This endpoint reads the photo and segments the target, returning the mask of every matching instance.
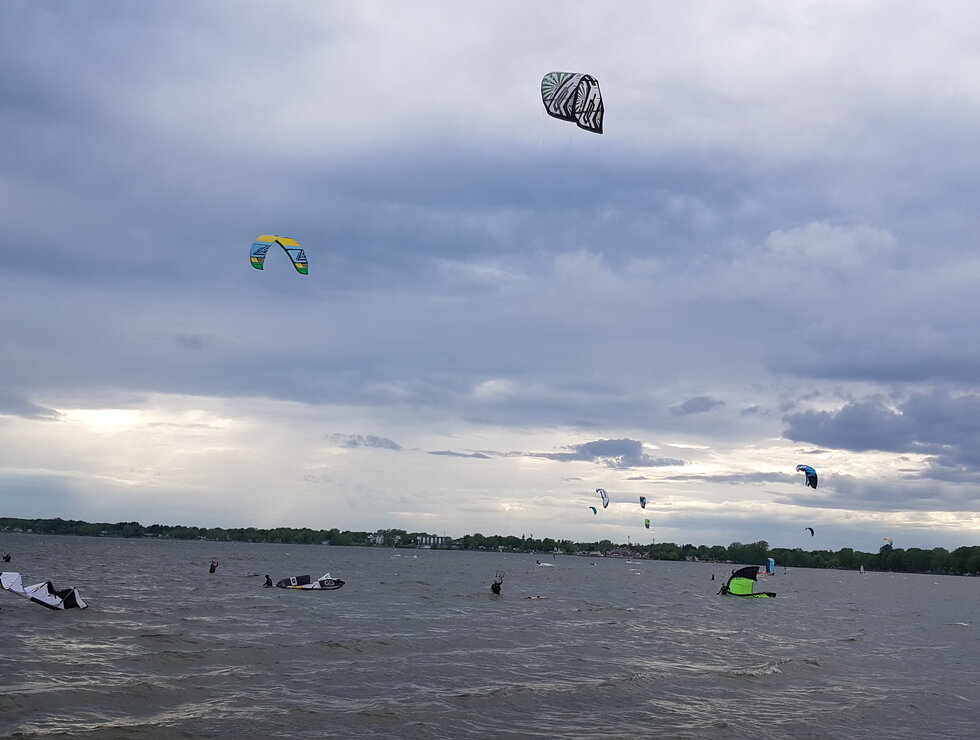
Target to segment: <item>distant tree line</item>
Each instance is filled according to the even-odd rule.
[[[0,532],[24,532],[86,536],[121,537],[155,537],[165,539],[255,542],[261,543],[316,544],[326,543],[338,545],[369,545],[369,533],[341,532],[337,529],[323,530],[285,528],[264,529],[251,527],[245,528],[213,528],[179,525],[169,525],[153,524],[145,527],[138,522],[93,523],[77,520],[0,518]]]
[[[862,566],[867,570],[956,575],[980,575],[980,546],[960,547],[951,552],[941,547],[929,550],[895,548],[887,544],[872,554],[845,548],[837,551],[770,548],[765,540],[747,544],[734,542],[727,546],[683,545],[667,542],[648,545],[614,543],[609,540],[585,542],[528,536],[469,534],[459,538],[439,538],[427,532],[410,532],[400,529],[385,529],[374,532],[342,531],[338,529],[281,528],[209,528],[179,525],[142,525],[138,522],[92,523],[79,520],[0,518],[0,532],[12,532],[113,537],[154,537],[168,539],[300,544],[328,544],[338,546],[417,547],[422,542],[439,541],[430,547],[441,549],[635,557],[674,561],[698,561],[764,565],[769,557],[774,558],[778,566],[858,570]]]

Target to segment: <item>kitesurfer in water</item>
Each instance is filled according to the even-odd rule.
[[[716,595],[727,595],[729,592],[728,583],[724,583],[720,588]],[[733,568],[731,572],[733,576],[737,572]]]
[[[212,560],[210,565],[209,572],[213,574],[216,570],[219,564],[219,562],[215,560]]]
[[[268,588],[274,587],[274,585],[269,575],[267,573],[265,577],[265,583],[264,581],[263,587]]]
[[[11,561],[11,557],[10,553],[5,553],[2,558],[3,562],[9,562]]]
[[[491,590],[494,595],[501,595],[501,588],[503,580],[503,573],[497,572],[493,581],[491,585]]]

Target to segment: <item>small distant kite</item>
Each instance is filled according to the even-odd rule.
[[[648,518],[644,520],[645,528],[648,529],[650,528],[650,523],[651,523],[649,518]]]
[[[796,472],[803,472],[805,475],[805,484],[811,488],[816,489],[818,484],[818,478],[815,469],[809,466],[800,464],[796,468]]]
[[[588,74],[561,72],[550,72],[543,77],[541,84],[542,101],[549,116],[566,121],[574,122],[582,129],[599,134],[603,133],[603,124],[604,108],[598,82],[595,78]]]
[[[592,512],[595,516],[597,513],[597,508],[594,506],[590,506],[589,509],[591,509]]]
[[[813,528],[809,527],[805,527],[804,529],[810,533],[811,537],[813,537],[815,533]]]
[[[250,258],[251,265],[256,269],[263,270],[267,252],[275,244],[279,244],[289,257],[297,272],[307,276],[309,271],[307,258],[304,251],[296,240],[288,237],[269,235],[262,235],[257,238],[251,247]]]
[[[641,508],[645,509],[647,502],[647,498],[644,496],[639,496],[639,501]]]
[[[888,543],[888,547],[892,547],[893,546],[893,542],[892,538],[888,537],[884,537],[883,540]]]
[[[609,503],[609,497],[605,489],[601,488],[597,488],[596,491],[600,496],[604,509],[608,507]]]

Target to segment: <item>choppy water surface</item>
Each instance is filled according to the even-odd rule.
[[[57,586],[77,585],[90,609],[58,613],[0,593],[0,737],[143,738],[636,738],[975,738],[980,736],[980,579],[792,569],[759,584],[779,594],[773,601],[715,596],[731,566],[575,557],[541,558],[553,567],[536,566],[536,556],[460,552],[3,535],[0,546],[15,557],[5,568],[22,572],[26,583],[52,578]],[[348,582],[339,592],[306,592],[264,589],[250,571],[280,577],[328,572]],[[507,572],[501,597],[491,596],[488,585],[497,569]],[[207,572],[211,558],[222,561],[215,575]]]

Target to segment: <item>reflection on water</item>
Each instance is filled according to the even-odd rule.
[[[388,549],[3,535],[3,546],[27,581],[52,578],[56,585],[76,585],[92,608],[79,612],[52,612],[11,597],[0,602],[5,639],[0,644],[0,732],[4,736],[125,737],[317,737],[835,738],[975,738],[980,702],[972,696],[978,677],[977,580],[961,578],[796,569],[767,579],[764,589],[778,592],[775,600],[741,600],[716,596],[718,584],[733,566],[560,557],[539,568],[533,556],[437,551],[396,553]],[[348,583],[336,592],[262,589],[263,578],[329,572]],[[497,569],[506,572],[501,597],[492,596],[488,587]],[[207,572],[212,558],[222,561],[214,575]]]

